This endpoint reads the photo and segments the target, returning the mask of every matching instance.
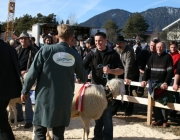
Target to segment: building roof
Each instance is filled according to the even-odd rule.
[[[170,24],[161,30],[164,30],[162,31],[166,30],[174,25],[179,22],[180,22],[180,17],[179,19]]]

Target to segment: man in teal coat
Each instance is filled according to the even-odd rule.
[[[35,140],[45,140],[46,138],[45,136],[47,128],[52,128],[54,140],[64,140],[64,133],[65,127],[69,126],[71,112],[71,108],[74,90],[74,73],[76,73],[77,78],[82,82],[87,82],[87,75],[83,66],[82,59],[80,55],[75,51],[71,48],[69,46],[73,38],[74,31],[72,27],[66,24],[62,24],[57,27],[60,42],[57,44],[45,46],[40,49],[36,55],[34,60],[31,66],[25,79],[22,91],[21,100],[25,101],[31,88],[37,78],[37,83],[35,91],[36,102],[35,105],[33,122],[34,126]]]

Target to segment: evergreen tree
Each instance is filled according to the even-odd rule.
[[[61,24],[64,24],[64,21],[62,19]]]
[[[69,20],[66,20],[66,24],[70,24]]]
[[[116,23],[112,20],[108,20],[103,26],[103,28],[107,29],[106,30],[106,33],[109,41],[114,42],[115,40],[115,39],[119,33],[120,30],[118,30],[118,27]]]
[[[16,18],[15,17],[14,25],[15,29],[15,33],[18,37],[22,32],[23,31],[31,30],[33,24],[40,23],[45,23],[58,25],[58,23],[56,19],[56,15],[53,14],[55,13],[50,14],[47,16],[45,16],[40,13],[38,13],[37,16],[33,17],[32,16],[27,14],[22,17]]]
[[[143,35],[146,30],[147,32],[147,30],[149,26],[146,22],[145,18],[139,13],[134,13],[136,14],[132,14],[128,20],[124,29],[123,28],[123,32],[125,36],[125,37],[132,38],[138,36],[142,37],[143,39],[144,37],[144,35]]]

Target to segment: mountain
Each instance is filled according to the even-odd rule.
[[[147,30],[152,30],[152,31],[157,29],[160,31],[165,27],[170,24],[176,20],[180,18],[180,8],[166,7],[157,7],[159,8],[149,9],[145,11],[139,13],[143,16],[145,16],[144,17],[149,25],[149,29]],[[108,11],[107,11],[97,15],[84,22],[79,24],[80,26],[97,27],[102,27],[105,23],[107,20],[112,19],[119,27],[121,29],[125,27],[126,23],[129,18],[133,13],[124,10],[118,9],[113,9]]]

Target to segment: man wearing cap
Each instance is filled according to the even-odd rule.
[[[57,27],[59,40],[60,42],[57,44],[44,46],[38,51],[34,60],[29,70],[24,83],[21,97],[22,101],[25,101],[28,93],[37,78],[37,85],[35,90],[36,104],[35,102],[34,113],[33,124],[34,126],[35,140],[46,140],[46,135],[47,127],[52,128],[53,138],[55,140],[64,140],[64,134],[65,128],[69,125],[71,113],[71,108],[74,90],[74,73],[76,73],[77,78],[82,82],[87,82],[87,75],[83,65],[81,56],[75,51],[71,48],[69,46],[72,41],[74,32],[73,28],[69,25],[65,24],[62,24]]]
[[[95,53],[88,53],[83,62],[85,69],[88,69],[90,64],[91,64],[92,75],[92,79],[91,80],[93,84],[100,84],[104,86],[106,85],[107,81],[113,79],[111,78],[115,78],[116,75],[120,75],[123,74],[123,68],[122,64],[118,55],[114,50],[107,46],[106,45],[107,41],[106,34],[102,32],[99,32],[95,34],[95,42],[96,48],[94,52]],[[108,105],[107,107],[100,118],[94,122],[96,122],[96,124],[94,130],[94,136],[93,140],[113,140],[113,133],[112,114],[112,100],[108,100]]]
[[[131,84],[129,89],[129,83],[130,85],[131,81],[138,81],[139,79],[139,75],[138,68],[135,61],[135,56],[134,51],[132,47],[127,46],[123,36],[118,36],[116,39],[116,48],[115,48],[119,55],[121,60],[124,67],[124,79],[126,83],[125,87],[126,91],[126,95],[128,95],[133,96],[132,92],[135,88],[136,91],[136,86],[131,86]],[[128,116],[132,114],[134,105],[134,103],[129,102],[124,102],[123,106],[125,106],[126,107],[125,114],[126,115]]]
[[[78,51],[79,54],[81,55],[82,59],[85,57],[85,52],[87,49],[85,44],[84,41],[85,40],[82,35],[78,35],[77,38],[79,42],[79,46],[76,47]]]
[[[12,130],[9,124],[8,119],[7,111],[6,109],[11,98],[19,98],[21,93],[21,89],[22,87],[20,79],[20,71],[18,59],[17,54],[14,48],[9,45],[2,40],[0,39],[0,140],[15,140]],[[5,32],[1,30],[1,28],[0,27],[0,37],[1,39],[1,33]]]
[[[35,55],[36,54],[38,50],[34,47],[29,45],[31,44],[30,43],[29,34],[27,32],[23,31],[19,37],[19,41],[21,45],[19,45],[16,49],[18,55],[18,59],[20,64],[21,75],[23,76],[26,72],[27,73],[34,59]],[[28,129],[28,128],[32,127],[33,113],[31,99],[29,95],[27,101],[26,99],[25,108],[25,113],[26,123],[24,127],[24,128]],[[17,117],[17,121],[19,121],[19,122],[24,120],[23,116],[22,105],[23,104],[18,104],[16,105],[18,113]]]

